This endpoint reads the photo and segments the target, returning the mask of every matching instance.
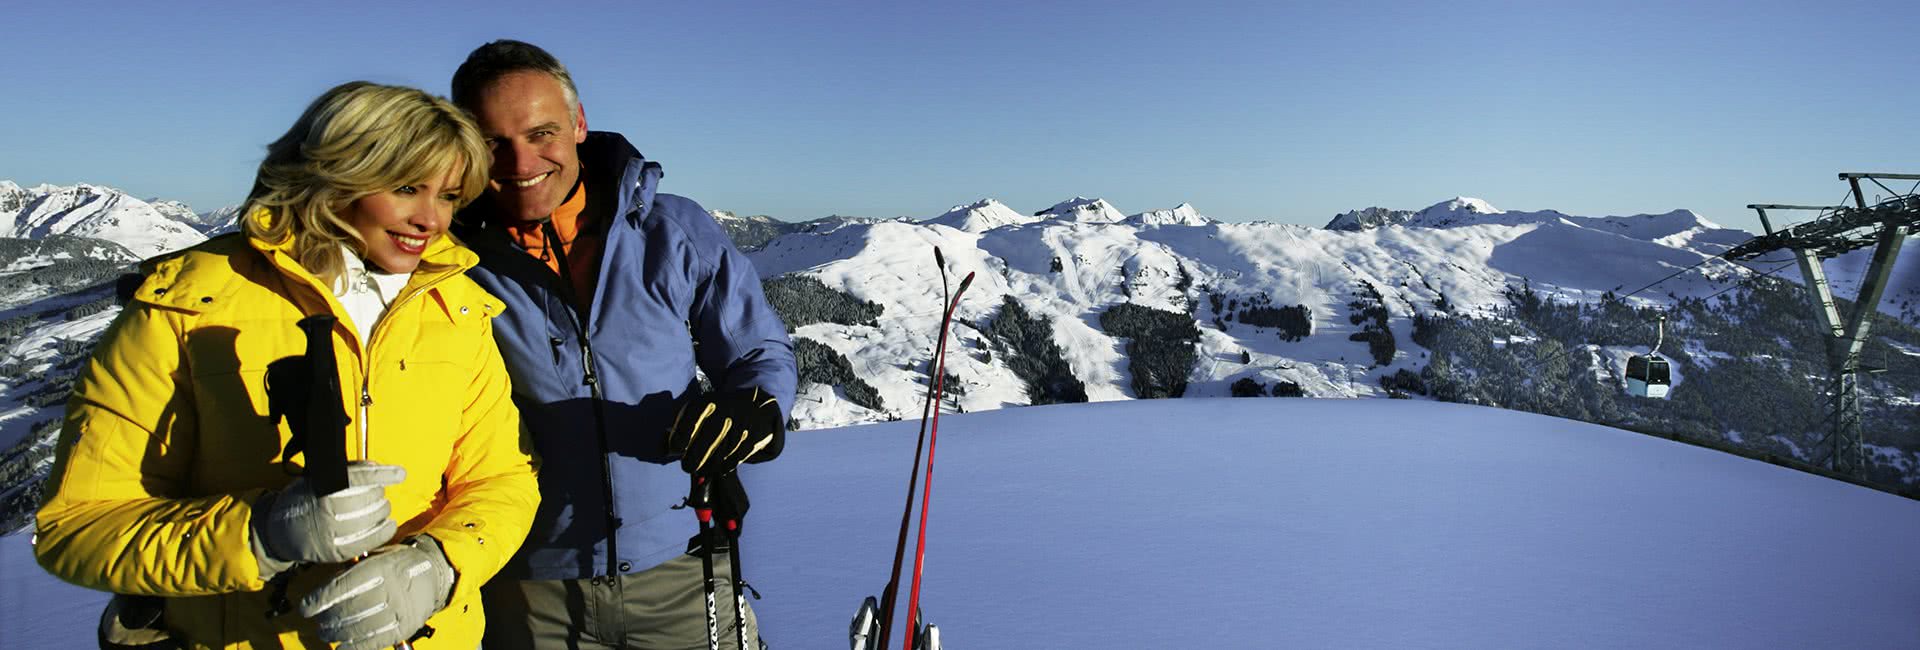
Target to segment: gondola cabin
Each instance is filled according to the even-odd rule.
[[[1627,362],[1626,381],[1628,392],[1637,396],[1663,399],[1667,399],[1671,387],[1670,368],[1669,361],[1656,354],[1631,356]]]

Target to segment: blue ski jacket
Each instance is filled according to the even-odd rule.
[[[694,369],[701,369],[720,393],[757,386],[778,398],[783,421],[790,413],[797,387],[797,365],[783,321],[766,301],[757,272],[708,213],[691,199],[656,192],[663,171],[617,134],[593,131],[579,149],[591,213],[604,236],[590,308],[584,316],[566,300],[561,277],[506,236],[484,199],[460,214],[454,232],[481,257],[469,276],[509,306],[493,327],[512,381],[512,395],[537,450],[542,501],[525,544],[499,575],[509,579],[574,579],[644,571],[685,552],[699,526],[691,509],[681,509],[691,482],[664,440],[682,398],[699,389]]]

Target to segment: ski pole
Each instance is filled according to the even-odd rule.
[[[907,613],[908,634],[905,644],[907,650],[913,650],[915,624],[918,614],[918,603],[925,551],[927,521],[935,451],[937,447],[937,425],[941,409],[935,407],[932,413],[932,423],[929,435],[925,473],[925,482],[921,489],[920,519],[912,585]],[[944,391],[944,360],[945,340],[943,327],[943,338],[941,342],[935,384],[937,394]],[[959,299],[975,277],[971,272],[961,281],[948,310],[950,320],[952,312],[956,310]]]
[[[893,615],[911,519],[913,500],[918,484],[921,457],[926,441],[928,414],[937,398],[937,385],[933,373],[944,351],[947,330],[952,316],[951,302],[943,255],[937,246],[933,249],[936,265],[941,277],[943,313],[933,357],[929,359],[929,371],[928,390],[921,420],[921,428],[917,439],[915,455],[911,466],[909,488],[907,492],[889,580],[883,592],[878,612],[879,621],[876,648],[887,648],[894,619]]]
[[[748,496],[736,470],[713,480],[718,492],[711,500],[722,530],[727,538],[726,545],[729,555],[736,627],[735,636],[738,647],[744,650],[750,649],[746,632],[746,591],[753,589],[746,583],[741,569],[740,546],[739,540],[743,532],[744,516],[750,506]]]
[[[718,617],[716,607],[716,584],[713,554],[717,550],[715,545],[718,529],[713,525],[712,486],[705,476],[694,475],[688,502],[694,510],[699,523],[703,579],[703,588],[709,650],[719,650]]]
[[[347,488],[348,475],[345,439],[345,428],[352,423],[351,417],[338,407],[343,401],[332,334],[338,318],[327,314],[317,314],[300,319],[297,324],[305,337],[305,355],[309,371],[304,405],[296,407],[298,414],[289,413],[287,419],[291,436],[286,452],[288,458],[297,449],[304,453],[306,460],[304,473],[317,496],[329,495]],[[393,646],[399,650],[412,650],[411,639],[432,637],[433,627],[424,625],[412,637]],[[357,563],[360,557],[349,562]]]

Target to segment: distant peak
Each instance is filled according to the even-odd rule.
[[[1072,199],[1058,203],[1048,209],[1035,213],[1035,216],[1050,217],[1063,220],[1086,222],[1120,222],[1126,217],[1104,199],[1077,196]]]
[[[946,213],[924,221],[922,223],[943,225],[970,232],[981,232],[1005,226],[1029,223],[1035,220],[1019,213],[994,198],[984,198],[970,204],[953,206]]]
[[[1127,217],[1128,222],[1143,225],[1179,225],[1202,226],[1212,224],[1213,220],[1200,214],[1190,203],[1184,202],[1171,209],[1149,211]]]
[[[1451,199],[1437,203],[1421,211],[1423,213],[1427,213],[1439,211],[1450,212],[1468,212],[1480,214],[1500,214],[1504,211],[1481,199],[1462,196],[1457,196]]]
[[[1335,216],[1323,229],[1329,230],[1350,231],[1360,231],[1404,223],[1415,216],[1416,212],[1403,210],[1392,210],[1376,206],[1342,213]]]
[[[1001,207],[1006,207],[1005,204],[994,198],[988,197],[979,200],[969,204],[961,205],[956,205],[949,208],[948,213],[982,209],[996,206]]]

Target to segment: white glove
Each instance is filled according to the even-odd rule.
[[[388,648],[408,640],[419,631],[429,617],[446,606],[456,575],[438,542],[428,535],[419,535],[399,544],[382,547],[303,598],[297,608],[301,615],[315,622],[323,639],[340,644],[336,650],[374,650]]]
[[[339,563],[358,557],[390,541],[397,530],[397,523],[390,518],[391,506],[385,495],[384,487],[401,483],[407,475],[402,467],[363,462],[348,464],[348,487],[325,497],[316,496],[305,477],[296,479],[283,490],[264,494],[254,503],[251,521],[253,550],[265,580],[300,562],[319,563]]]

